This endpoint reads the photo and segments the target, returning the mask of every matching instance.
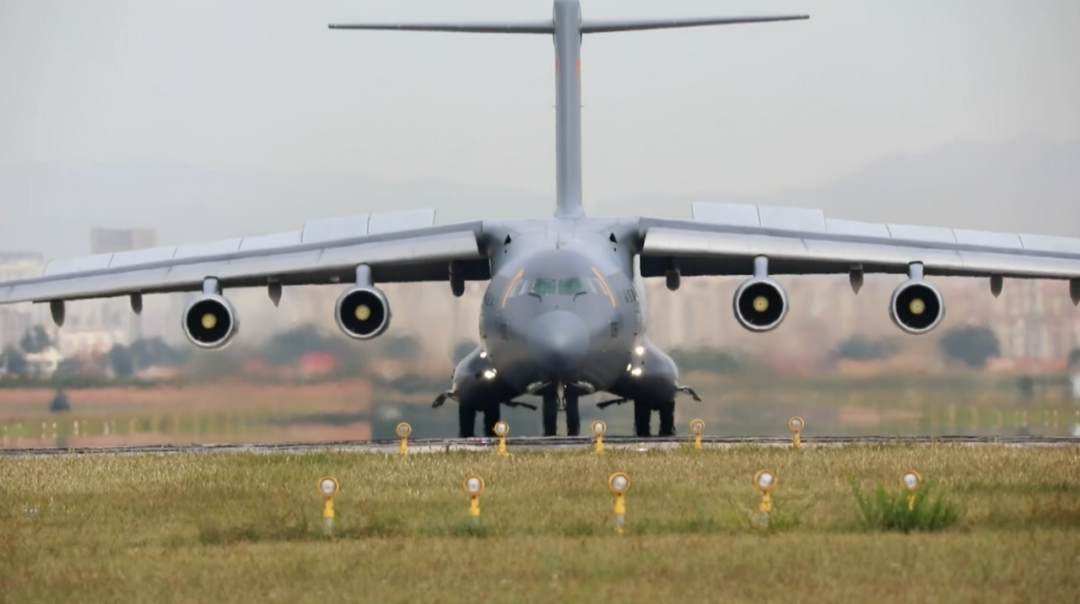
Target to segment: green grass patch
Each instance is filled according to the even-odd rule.
[[[976,601],[981,603],[1076,600],[1080,554],[1080,494],[1074,449],[931,445],[787,449],[749,446],[693,451],[518,452],[505,459],[488,452],[398,456],[324,452],[309,454],[150,455],[19,458],[0,462],[0,602],[320,602],[334,601],[555,602],[782,601],[847,602]],[[927,478],[915,511],[906,512],[906,494],[872,489],[853,505],[853,486],[889,481],[911,467]],[[605,481],[615,470],[631,476],[623,535],[613,531],[613,500]],[[323,534],[318,478],[330,475],[340,482],[332,539]],[[768,528],[756,526],[760,496],[751,482],[756,471],[768,468],[777,475]],[[486,479],[479,525],[472,524],[460,480],[472,472]]]
[[[958,505],[945,499],[941,493],[934,497],[935,486],[931,484],[923,484],[914,495],[899,489],[888,489],[879,482],[872,494],[863,494],[857,485],[852,479],[851,486],[858,507],[860,524],[866,529],[882,531],[897,531],[905,533],[916,531],[930,532],[943,530],[956,524],[961,519],[962,511]]]

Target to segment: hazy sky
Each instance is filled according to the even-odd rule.
[[[327,23],[373,20],[548,18],[551,0],[378,0],[369,2],[320,0],[166,0],[113,1],[0,0],[0,166],[59,161],[171,160],[211,168],[252,167],[294,171],[349,170],[392,179],[436,178],[513,187],[543,193],[554,191],[553,46],[548,37],[329,31]],[[1080,136],[1080,3],[1075,0],[824,1],[584,0],[585,18],[810,13],[810,21],[587,36],[583,48],[585,197],[595,199],[659,192],[685,194],[703,191],[767,193],[824,183],[890,153],[926,150],[956,140],[1001,141],[1032,133],[1063,141]]]

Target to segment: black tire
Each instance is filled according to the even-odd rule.
[[[483,416],[484,436],[489,437],[495,437],[494,428],[496,423],[500,422],[501,403],[497,402],[492,402],[484,405]]]
[[[542,405],[543,435],[547,437],[557,436],[557,416],[558,410],[556,397],[553,395],[544,395]]]
[[[473,438],[475,434],[476,409],[472,405],[464,403],[459,403],[458,413],[459,417],[459,438]]]
[[[651,428],[651,406],[645,401],[639,401],[635,400],[633,403],[634,409],[634,419],[636,435],[639,437],[649,437]]]
[[[660,426],[658,435],[668,437],[676,435],[674,424],[674,417],[675,401],[660,403],[656,406],[660,416]]]
[[[579,398],[577,394],[566,394],[566,413],[567,435],[572,437],[576,437],[580,435],[581,423],[579,405]]]

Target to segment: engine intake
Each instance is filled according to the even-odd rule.
[[[206,349],[215,349],[223,347],[231,341],[238,331],[239,325],[235,309],[229,301],[219,295],[204,294],[195,300],[188,306],[183,315],[183,327],[185,335],[194,345]]]
[[[945,307],[943,298],[939,291],[930,284],[920,279],[906,281],[896,288],[890,300],[890,318],[900,329],[907,333],[916,335],[928,333],[937,327],[944,317]]]
[[[734,314],[740,325],[751,331],[758,332],[765,332],[776,328],[784,319],[788,310],[787,296],[782,286],[773,279],[766,277],[755,277],[744,282],[737,290],[734,297]]]
[[[377,288],[360,286],[348,290],[339,297],[335,309],[335,318],[340,329],[348,336],[354,339],[365,340],[374,338],[384,333],[388,329],[391,318],[391,312],[389,303],[385,295]]]

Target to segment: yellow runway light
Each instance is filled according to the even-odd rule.
[[[396,426],[395,431],[400,440],[400,444],[399,455],[408,455],[408,443],[407,445],[408,438],[411,434],[411,425],[403,421]]]
[[[480,513],[479,498],[485,489],[485,484],[483,480],[480,476],[473,474],[469,474],[464,480],[462,484],[462,490],[468,495],[470,500],[469,515],[474,523],[478,523]]]
[[[913,510],[915,501],[916,493],[921,483],[922,479],[918,472],[910,470],[901,475],[900,480],[900,487],[908,492],[908,511]]]
[[[510,427],[507,422],[501,420],[497,422],[493,428],[494,433],[499,437],[499,442],[497,451],[497,455],[504,456],[508,455],[506,448],[506,436],[508,435]]]
[[[702,436],[705,430],[705,424],[703,420],[699,419],[695,419],[690,422],[689,430],[694,437],[694,449],[702,449]]]
[[[595,453],[600,454],[603,452],[603,437],[606,432],[606,423],[600,420],[595,420],[591,425],[591,432],[596,437],[595,448]]]
[[[617,472],[610,476],[608,482],[608,488],[616,497],[614,507],[614,518],[615,532],[619,534],[623,534],[623,529],[625,522],[625,501],[624,497],[630,486],[630,479],[625,473]]]
[[[755,474],[753,482],[755,487],[761,494],[762,498],[759,507],[759,525],[763,527],[767,527],[769,523],[769,513],[771,510],[771,499],[770,492],[775,487],[776,481],[776,477],[771,471],[765,470],[760,470]]]
[[[319,480],[317,489],[320,495],[324,498],[323,517],[323,525],[324,531],[328,536],[332,534],[334,514],[333,499],[339,489],[339,485],[336,479],[331,477],[324,477]]]
[[[804,420],[800,416],[796,416],[789,419],[788,426],[793,433],[793,447],[797,449],[801,448],[801,437],[800,439],[801,432],[805,426]]]

